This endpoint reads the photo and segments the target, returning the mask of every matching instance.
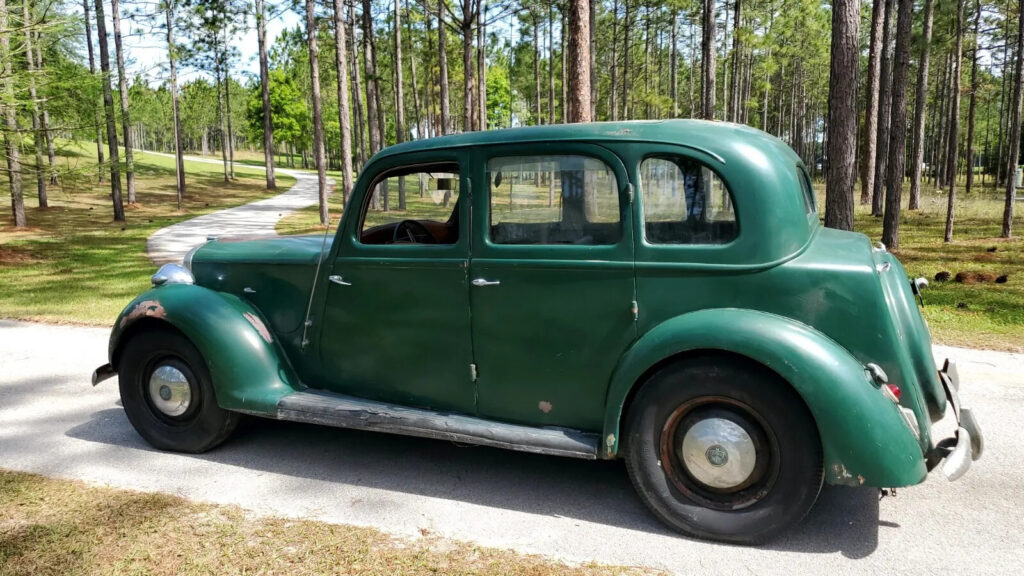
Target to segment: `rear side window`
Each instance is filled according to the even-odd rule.
[[[622,235],[617,179],[611,169],[599,159],[570,155],[547,155],[541,156],[507,157],[492,158],[487,164],[487,179],[490,199],[489,232],[491,241],[497,244],[542,245],[617,245]]]
[[[725,244],[736,238],[738,230],[733,199],[726,185],[713,170],[694,160],[682,157],[652,157],[644,160],[640,167],[640,177],[643,196],[644,229],[646,240],[653,244]]]
[[[806,170],[798,165],[797,170],[797,177],[800,182],[804,200],[806,213],[810,214],[816,212],[816,206],[815,197],[812,184]]]

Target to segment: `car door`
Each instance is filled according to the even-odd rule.
[[[473,242],[470,264],[473,345],[478,374],[478,413],[484,417],[536,425],[555,425],[591,431],[601,429],[607,383],[618,359],[635,337],[634,286],[630,186],[623,164],[605,147],[570,143],[488,147],[477,152],[474,199]]]
[[[346,216],[345,227],[337,236],[338,248],[329,269],[319,346],[324,386],[334,391],[403,405],[471,413],[476,409],[473,388],[467,276],[469,245],[469,193],[469,181],[455,153],[418,155],[397,165],[376,168],[372,165],[354,190],[349,209],[360,211]],[[400,224],[412,220],[418,225]]]

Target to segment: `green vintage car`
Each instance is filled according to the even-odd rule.
[[[242,414],[410,435],[584,459],[623,459],[639,495],[657,517],[687,535],[739,543],[761,542],[797,522],[812,508],[823,483],[891,488],[918,484],[937,466],[955,480],[982,454],[981,433],[969,410],[958,405],[958,374],[951,361],[938,371],[917,300],[925,282],[909,280],[897,259],[865,236],[821,227],[808,173],[798,156],[784,142],[757,130],[732,124],[675,120],[534,127],[464,134],[400,144],[377,153],[364,167],[334,235],[211,240],[153,276],[154,287],[132,301],[115,321],[107,364],[95,372],[94,383],[117,374],[125,412],[141,436],[159,449],[201,453],[225,441]]]

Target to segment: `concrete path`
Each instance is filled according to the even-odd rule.
[[[638,501],[621,463],[590,462],[482,448],[462,448],[446,442],[254,419],[248,420],[220,449],[198,456],[159,452],[146,445],[132,428],[119,404],[116,379],[91,389],[89,372],[106,360],[107,329],[0,322],[0,467],[240,506],[258,513],[312,518],[339,523],[373,526],[390,533],[415,538],[424,533],[576,561],[655,567],[683,574],[973,574],[1014,574],[1024,562],[1024,473],[1024,438],[1019,429],[1024,407],[1024,355],[937,348],[937,358],[953,357],[961,364],[963,402],[974,408],[986,435],[986,453],[959,482],[949,483],[940,474],[880,502],[876,489],[826,488],[811,515],[795,530],[764,548],[726,546],[687,539],[668,532]]]
[[[158,264],[169,262],[180,263],[188,251],[206,241],[208,236],[255,235],[276,235],[275,225],[285,215],[318,202],[316,174],[279,168],[275,168],[276,172],[294,177],[297,183],[288,190],[277,196],[193,218],[161,229],[147,239],[147,254],[152,261]],[[221,160],[186,156],[187,161],[217,164],[222,164]],[[265,167],[236,164],[236,170],[253,169],[263,172]],[[169,153],[144,152],[152,155],[174,157]],[[334,181],[328,178],[328,185],[333,187]]]

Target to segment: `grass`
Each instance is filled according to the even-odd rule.
[[[92,152],[86,145],[65,145],[59,158],[62,185],[49,187],[50,208],[41,209],[36,206],[34,177],[25,179],[26,206],[29,228],[17,231],[8,213],[0,222],[0,317],[50,322],[109,325],[124,305],[147,287],[155,266],[145,257],[145,239],[160,228],[191,217],[269,196],[262,171],[236,166],[236,181],[224,183],[221,165],[185,161],[187,192],[181,212],[177,210],[173,158],[135,152],[137,205],[126,207],[126,223],[113,223],[108,184],[96,184]],[[279,174],[278,185],[283,189],[293,184],[295,179]]]
[[[377,575],[405,574],[546,575],[562,574],[583,576],[646,573],[638,569],[594,565],[570,566],[545,558],[445,540],[425,532],[420,539],[397,539],[373,529],[272,517],[256,517],[235,507],[194,503],[178,497],[91,486],[75,481],[48,479],[34,475],[0,470],[0,576],[94,575],[113,574],[193,575],[198,574],[279,574],[283,573]]]

